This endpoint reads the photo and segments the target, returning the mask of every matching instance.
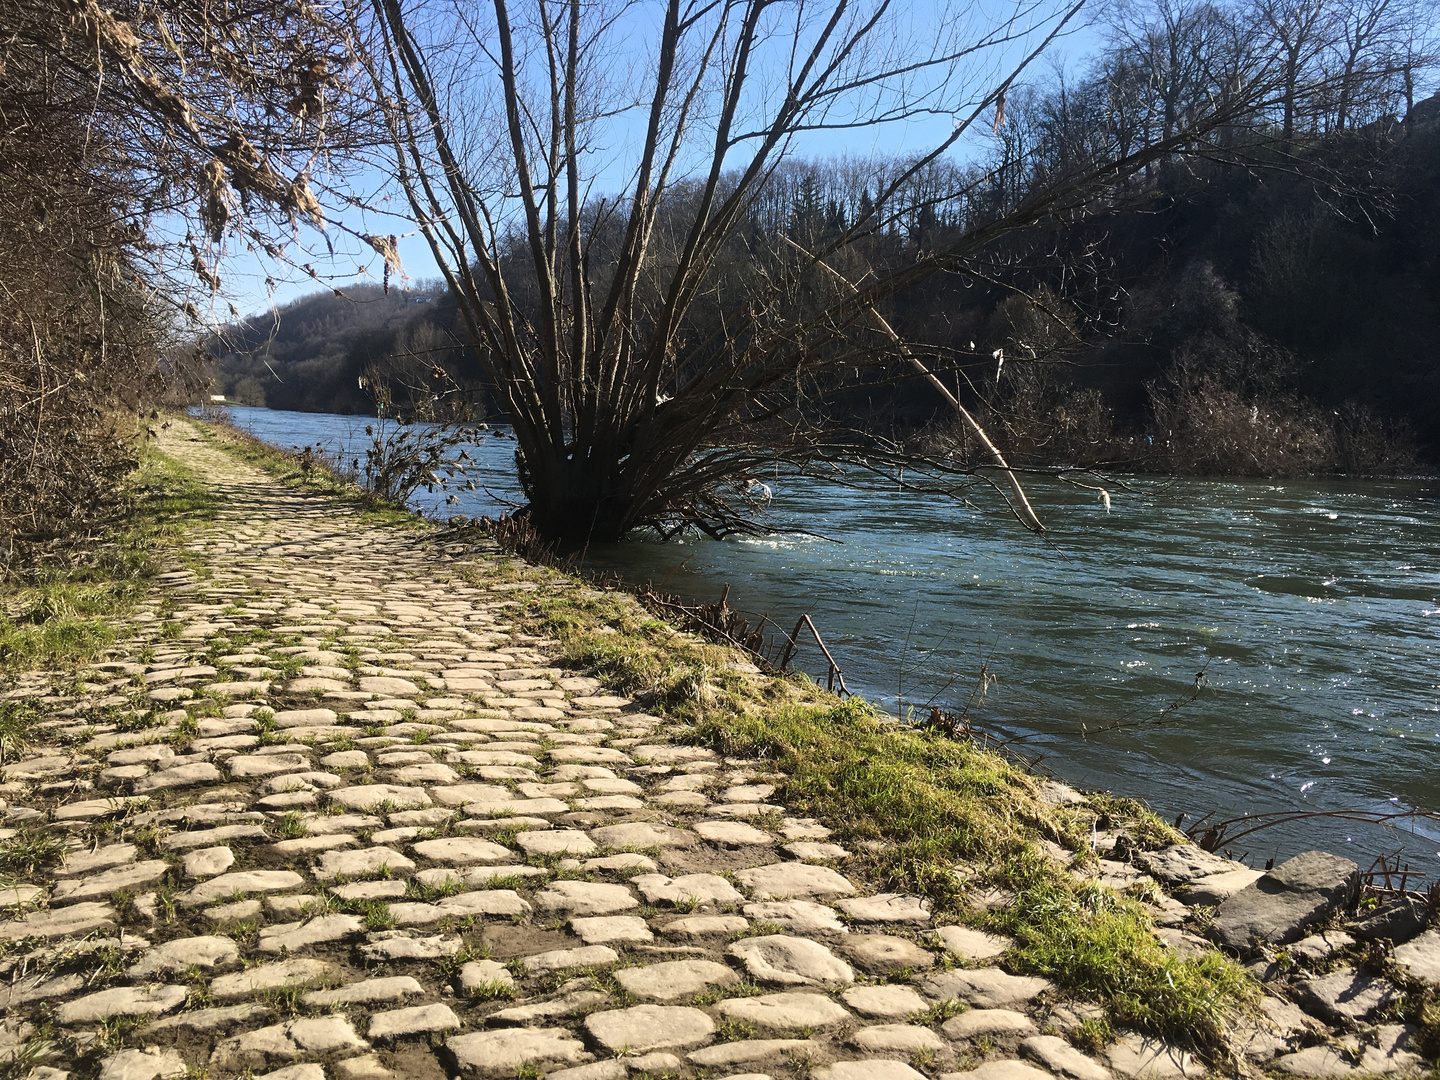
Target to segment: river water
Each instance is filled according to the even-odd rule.
[[[918,495],[808,482],[775,490],[774,516],[843,542],[804,537],[627,543],[588,550],[586,564],[707,600],[729,582],[732,606],[769,615],[787,628],[809,611],[841,666],[851,690],[901,714],[963,705],[974,696],[982,667],[994,678],[968,713],[977,727],[995,733],[1069,783],[1142,798],[1168,818],[1219,819],[1273,811],[1440,808],[1440,481],[1137,480],[1138,493],[1112,490],[1108,513],[1094,493],[1050,484],[1030,492],[1050,533],[1037,540],[994,508],[980,510]],[[1314,847],[1349,855],[1365,868],[1380,853],[1396,854],[1434,879],[1440,871],[1440,821],[1386,828],[1332,817],[1297,821],[1250,835],[1229,850],[1258,864]],[[233,420],[278,447],[316,444],[355,454],[367,444],[364,418],[234,408]],[[423,493],[416,505],[436,513],[496,514],[515,493],[512,439],[486,437],[478,448],[481,491],[461,493],[456,505]],[[823,680],[825,664],[815,648],[805,647],[799,665]],[[1204,688],[1194,700],[1183,703],[1202,672]]]

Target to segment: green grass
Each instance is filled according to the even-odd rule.
[[[66,845],[61,837],[51,834],[22,828],[13,835],[0,841],[0,872],[10,872],[30,875],[59,864],[66,850]]]
[[[888,888],[929,895],[938,915],[964,919],[1013,936],[1017,942],[1004,959],[1013,971],[1047,977],[1073,995],[1104,1003],[1113,1022],[1173,1040],[1217,1059],[1225,1053],[1225,1036],[1231,1022],[1258,1002],[1258,988],[1239,966],[1214,952],[1182,960],[1155,939],[1145,912],[1136,902],[1069,878],[1042,855],[1036,841],[1045,837],[1075,846],[1081,840],[1075,813],[1042,804],[1028,775],[1005,759],[971,744],[884,723],[866,704],[853,700],[837,705],[791,705],[754,714],[713,714],[693,729],[694,740],[735,756],[765,758],[788,777],[778,795],[792,812],[820,817],[847,841],[884,840],[884,850],[860,860],[862,870]],[[1015,901],[980,917],[965,905],[966,881],[953,870],[958,864],[978,871],[983,879],[1014,892]]]
[[[30,570],[0,584],[0,676],[37,666],[73,666],[93,660],[118,640],[113,621],[130,613],[149,588],[162,563],[188,524],[213,517],[217,503],[213,495],[184,468],[148,446],[142,453],[139,466],[126,483],[129,508],[124,524],[110,531],[79,563],[67,566],[47,566]]]

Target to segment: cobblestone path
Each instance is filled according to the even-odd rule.
[[[661,721],[552,664],[555,645],[512,628],[523,591],[464,583],[444,549],[279,485],[175,424],[162,446],[224,494],[220,517],[189,538],[197,569],[166,573],[120,658],[96,665],[68,697],[41,673],[18,691],[47,695],[43,743],[4,769],[5,837],[59,833],[69,846],[61,865],[22,877],[5,896],[2,1060],[36,1080],[264,1076],[272,1080],[379,1080],[441,1076],[621,1080],[628,1074],[831,1080],[914,1080],[960,1073],[968,1080],[1105,1080],[1113,1074],[1202,1074],[1187,1055],[1128,1036],[1095,1061],[1059,1037],[1090,1014],[1056,999],[1049,984],[992,967],[1007,941],[960,927],[931,928],[927,904],[912,896],[870,894],[845,875],[847,854],[818,822],[789,816],[761,765],[670,742]]]

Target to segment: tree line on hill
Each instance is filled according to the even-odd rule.
[[[266,0],[219,8],[202,0],[7,0],[0,54],[0,231],[7,259],[0,319],[0,559],[6,567],[109,515],[151,409],[212,390],[281,407],[515,420],[517,382],[496,383],[490,322],[502,276],[516,362],[525,371],[562,323],[588,365],[585,317],[621,327],[655,370],[620,395],[638,411],[609,442],[613,465],[647,458],[636,435],[670,430],[673,470],[700,470],[705,500],[763,456],[722,460],[715,448],[831,420],[831,443],[975,463],[982,449],[936,388],[964,403],[1018,462],[1263,473],[1408,468],[1440,457],[1440,421],[1435,414],[1440,178],[1434,7],[1420,0],[1115,0],[1103,10],[1107,44],[1080,73],[1037,80],[1032,67],[973,90],[958,130],[994,129],[988,151],[962,163],[937,149],[922,159],[797,160],[784,148],[854,86],[881,87],[862,104],[876,124],[946,97],[946,79],[896,95],[887,52],[850,48],[907,17],[896,7],[835,4],[832,21],[796,31],[836,64],[802,89],[815,116],[793,113],[779,87],[796,52],[767,29],[775,2],[696,8],[696,22],[662,0],[661,53],[636,55],[640,67],[662,63],[660,90],[751,80],[754,116],[776,108],[756,170],[679,175],[616,198],[591,185],[566,225],[563,190],[589,136],[553,110],[548,149],[523,132],[470,143],[499,153],[492,175],[467,158],[446,174],[434,133],[470,118],[464,107],[439,110],[426,75],[450,56],[439,39],[407,37],[407,8],[390,0],[338,7]],[[399,148],[393,183],[416,201],[413,167],[456,178],[457,211],[495,194],[490,277],[469,270],[413,291],[361,287],[239,322],[209,340],[210,371],[196,369],[186,343],[223,299],[225,254],[241,246],[293,264],[343,229],[395,266],[392,242],[354,230],[337,208],[364,201],[345,175]],[[494,0],[484,34],[549,34],[559,66],[509,72],[508,93],[555,81],[556,100],[584,98],[597,65],[556,36],[594,13],[572,4],[543,26],[504,23],[508,0]],[[691,433],[676,427],[696,404],[693,376],[724,351],[736,356],[763,336],[765,372]],[[575,459],[568,408],[591,383],[565,374],[566,344],[519,389],[544,403],[552,471]],[[972,46],[1003,42],[1016,26],[1003,21],[972,39],[941,21],[935,41],[904,41],[924,72],[960,73]],[[598,294],[630,272],[621,303],[567,322],[575,295],[546,275],[577,252],[577,280]],[[658,136],[675,140],[731,114],[681,115],[650,103]],[[674,259],[702,232],[706,243],[672,305]],[[539,149],[545,185],[516,193],[509,180]],[[742,42],[773,51],[765,68],[738,66]],[[698,502],[683,493],[656,513],[684,521]],[[459,221],[420,208],[415,219],[431,230]],[[764,319],[737,333],[734,318],[760,304]],[[1059,34],[1078,9],[1062,3],[1048,25]],[[686,51],[694,33],[710,34],[714,50]]]
[[[814,251],[859,219],[878,223],[856,248],[872,273],[894,270],[1016,206],[1078,156],[1168,135],[1242,73],[1278,50],[1284,59],[1276,106],[1219,131],[1219,144],[1229,152],[1158,162],[1130,178],[1097,213],[1049,217],[988,247],[984,275],[938,275],[893,293],[884,314],[904,339],[923,349],[1008,455],[1020,463],[1239,474],[1382,473],[1424,468],[1440,458],[1440,354],[1440,96],[1415,100],[1436,64],[1422,6],[1377,0],[1255,0],[1229,7],[1189,0],[1155,0],[1111,9],[1108,42],[1080,77],[1057,77],[1010,94],[987,155],[969,164],[853,156],[782,162],[772,171],[718,260],[709,298],[690,309],[684,339],[702,340],[740,299],[745,278],[773,267],[791,242]],[[450,291],[437,281],[406,292],[368,286],[311,296],[229,328],[213,345],[216,386],[237,401],[293,409],[368,413],[380,392],[394,412],[423,419],[504,418]],[[858,431],[922,445],[954,427],[953,415],[930,385],[884,365],[860,369],[828,395]],[[626,223],[596,202],[587,228],[591,253],[618,245]],[[499,257],[521,288],[533,277],[523,234],[514,230]],[[672,187],[659,222],[684,222],[693,188]],[[959,430],[962,459],[980,448]]]

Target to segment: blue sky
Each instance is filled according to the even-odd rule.
[[[342,228],[331,227],[322,232],[302,228],[291,250],[294,265],[278,263],[231,243],[224,264],[225,298],[245,315],[258,314],[320,290],[380,280],[384,264],[372,249]],[[347,206],[336,219],[356,231],[380,235],[396,235],[409,286],[436,279],[439,273],[426,243],[409,219],[403,197],[388,190],[382,168],[365,166],[348,181],[363,193],[370,212]],[[931,148],[948,137],[953,122],[949,116],[932,116],[853,131],[807,135],[798,140],[792,156],[809,159],[843,156],[902,155]],[[638,111],[613,128],[614,147],[589,161],[599,190],[619,190],[626,185],[630,147],[638,140]],[[1030,69],[1028,82],[1049,78],[1057,61],[1071,68],[1099,46],[1099,34],[1091,27],[1072,23],[1076,28],[1052,48],[1051,55]],[[934,35],[940,7],[931,0],[916,0],[905,8],[902,25],[921,35]],[[1015,0],[979,0],[980,18],[999,20],[1019,10]],[[1021,55],[1018,46],[1000,51],[980,70],[980,78],[1013,62]],[[961,160],[976,153],[984,141],[978,135],[956,146],[952,153]],[[228,319],[228,306],[221,300],[212,315],[222,322]],[[633,9],[636,19],[649,19],[651,8],[642,4]],[[633,40],[645,41],[645,26],[635,26]],[[320,280],[300,268],[308,264]]]

